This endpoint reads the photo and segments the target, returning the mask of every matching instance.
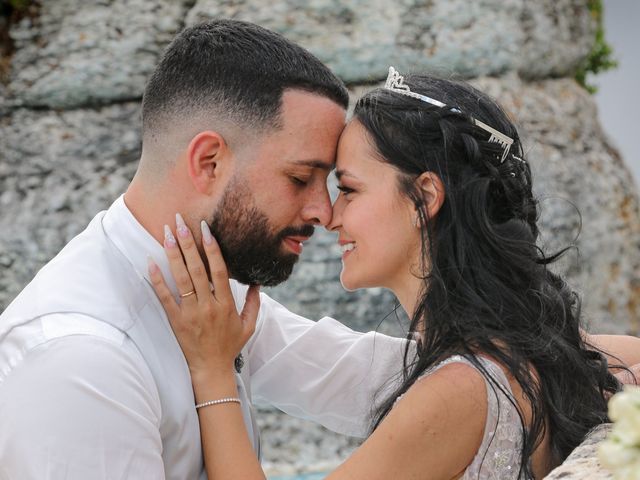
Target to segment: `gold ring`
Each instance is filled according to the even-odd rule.
[[[195,294],[195,290],[191,290],[191,291],[184,294],[180,294],[181,299],[182,298],[185,298],[191,295]]]

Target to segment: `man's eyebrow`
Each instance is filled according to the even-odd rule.
[[[315,168],[326,171],[330,171],[334,169],[334,164],[326,162],[319,160],[313,160],[299,160],[294,162],[295,165],[304,166]]]

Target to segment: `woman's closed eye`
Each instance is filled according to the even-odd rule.
[[[355,192],[356,191],[352,188],[347,187],[343,185],[338,185],[337,188],[342,194],[346,196],[347,195]]]

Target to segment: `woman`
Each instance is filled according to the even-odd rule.
[[[587,347],[581,336],[579,299],[563,280],[546,268],[560,255],[546,256],[537,246],[537,206],[531,190],[531,176],[516,129],[493,100],[468,85],[423,75],[410,76],[407,83],[392,67],[385,87],[371,91],[357,102],[352,120],[343,132],[338,149],[337,172],[340,192],[329,228],[338,233],[343,250],[342,283],[347,290],[381,286],[392,290],[411,319],[410,338],[417,338],[417,354],[407,346],[403,383],[376,412],[371,435],[328,479],[442,478],[542,478],[577,446],[592,427],[607,420],[605,397],[619,388],[602,355]],[[253,330],[259,302],[256,288],[251,289],[243,314],[238,315],[230,292],[225,267],[214,239],[205,227],[202,238],[210,263],[215,295],[208,295],[208,283],[196,256],[185,255],[199,300],[180,307],[169,297],[158,270],[150,272],[190,366],[197,403],[206,404],[199,409],[206,468],[210,478],[265,478],[247,437],[240,410],[232,398],[237,396],[233,370],[234,359]]]

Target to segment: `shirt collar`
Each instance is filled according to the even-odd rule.
[[[140,278],[151,284],[148,271],[148,261],[149,257],[158,265],[166,283],[176,299],[179,295],[176,284],[171,273],[170,267],[162,245],[140,224],[126,205],[122,194],[110,207],[102,221],[105,233],[127,259]]]

